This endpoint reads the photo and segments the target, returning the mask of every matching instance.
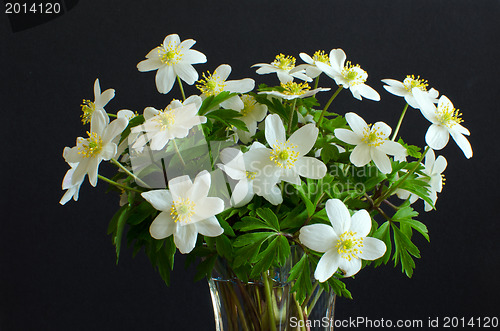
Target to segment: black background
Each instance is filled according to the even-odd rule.
[[[60,207],[61,181],[67,169],[61,154],[64,146],[74,146],[76,137],[86,134],[79,120],[81,99],[93,99],[93,82],[98,76],[102,89],[115,88],[116,96],[106,107],[111,113],[125,107],[141,113],[145,106],[165,107],[173,97],[180,97],[176,86],[168,96],[156,93],[153,73],[139,73],[135,65],[168,34],[178,33],[182,39],[198,40],[193,48],[207,55],[208,63],[195,66],[198,72],[213,71],[219,64],[228,63],[233,67],[232,80],[248,77],[271,84],[278,82],[275,76],[258,76],[251,64],[270,61],[280,52],[298,57],[299,52],[313,53],[318,49],[344,48],[350,60],[361,65],[369,74],[367,83],[380,93],[382,102],[357,101],[346,91],[341,93],[333,105],[336,112],[355,111],[371,123],[381,119],[394,128],[404,103],[402,99],[388,94],[382,87],[381,79],[390,78],[401,80],[408,74],[420,75],[461,109],[475,155],[468,161],[453,141],[440,153],[448,159],[445,187],[437,202],[437,211],[422,213],[419,219],[428,225],[431,237],[430,244],[420,237],[417,241],[422,256],[411,280],[391,266],[365,269],[347,283],[355,300],[341,299],[337,300],[336,317],[342,319],[361,316],[373,319],[423,319],[451,316],[460,318],[498,316],[499,299],[498,270],[499,266],[497,168],[498,156],[499,30],[500,0],[339,1],[190,1],[96,1],[79,1],[74,8],[50,22],[14,33],[5,14],[0,14],[0,53],[1,170],[3,174],[0,227],[0,330],[214,330],[213,315],[206,281],[192,283],[193,269],[184,270],[182,256],[177,260],[171,287],[167,288],[142,253],[132,260],[130,249],[123,249],[119,266],[115,265],[114,247],[106,233],[107,223],[117,208],[117,196],[105,194],[106,184],[101,181],[95,189],[86,181],[82,187],[79,200]],[[401,131],[407,142],[423,146],[425,131],[429,124],[417,111],[409,110]],[[319,86],[330,87],[333,81],[323,76]],[[111,166],[101,165],[102,172],[109,173]],[[199,93],[192,87],[187,87],[188,94]]]

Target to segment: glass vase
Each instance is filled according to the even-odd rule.
[[[242,281],[236,277],[224,259],[218,257],[211,277],[208,281],[212,299],[216,327],[217,331],[301,331],[320,331],[333,330],[334,324],[334,317],[335,295],[333,291],[325,293],[313,278],[313,291],[302,305],[297,300],[291,289],[293,284],[286,282],[294,262],[300,259],[302,253],[292,250],[291,256],[283,267],[269,270],[260,279],[246,282]]]

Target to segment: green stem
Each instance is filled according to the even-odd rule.
[[[318,75],[315,79],[314,86],[313,90],[314,89],[318,88],[319,83],[319,79],[320,75]]]
[[[267,273],[267,271],[266,271],[262,273],[263,284],[264,283],[267,306],[267,310],[269,321],[269,330],[273,331],[277,331],[275,323],[275,320],[273,306],[271,290],[272,290],[270,283],[271,281]]]
[[[342,84],[341,86],[339,86],[335,93],[334,93],[325,106],[322,112],[318,121],[318,126],[320,126],[326,112],[329,107],[333,101],[337,96],[343,88]]]
[[[302,325],[301,330],[306,331],[305,327],[306,323],[306,322],[304,319],[304,314],[303,310],[301,306],[297,300],[296,296],[296,292],[294,292],[293,295],[293,299],[295,303],[297,311],[298,316],[302,322],[302,323],[299,324]]]
[[[374,202],[374,207],[378,207],[382,201],[383,201],[399,188],[406,179],[415,172],[418,167],[427,153],[429,149],[429,146],[427,146],[421,156],[418,160],[413,168],[401,178],[399,182],[395,185],[391,187]]]
[[[118,116],[116,114],[108,113],[106,114],[110,117],[116,118]]]
[[[150,188],[148,184],[147,184],[131,172],[120,163],[120,162],[113,158],[111,158],[110,161],[121,169],[128,175],[132,177],[136,182],[147,188]]]
[[[177,81],[180,88],[183,99],[183,101],[187,99],[186,98],[185,94],[181,80],[179,76],[177,76]]]
[[[308,307],[306,307],[306,310],[309,314],[314,308],[314,307],[319,299],[321,295],[323,292],[323,288],[320,287],[317,292],[311,303],[312,304]]]
[[[290,113],[290,118],[289,120],[287,133],[290,134],[291,132],[293,122],[294,112],[295,111],[296,103],[297,99],[294,99],[293,102]]]
[[[110,184],[122,189],[135,192],[142,193],[144,193],[143,192],[139,190],[116,182],[108,178],[101,175],[98,175],[98,178]]]
[[[402,123],[403,119],[408,108],[408,104],[407,102],[403,110],[398,122],[392,138],[392,139],[390,140],[395,141],[396,138]]]
[[[179,156],[181,162],[184,167],[186,166],[186,164],[182,156],[181,155],[177,145],[175,139],[172,139],[173,146],[177,155]]]

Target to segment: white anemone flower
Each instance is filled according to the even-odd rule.
[[[437,200],[437,193],[441,193],[444,182],[444,177],[443,173],[447,166],[447,161],[445,157],[441,156],[435,157],[435,152],[431,149],[429,149],[425,157],[423,173],[429,177],[421,177],[420,179],[428,182],[430,186],[429,187],[429,192],[428,197],[432,200],[434,207]],[[413,194],[406,190],[399,190],[395,192],[399,198],[405,200],[409,198],[411,204],[415,202],[419,198],[417,195]],[[424,210],[427,212],[433,209],[433,206],[428,203],[424,200]]]
[[[83,124],[90,123],[93,115],[95,111],[99,111],[103,113],[107,118],[108,116],[104,108],[110,100],[114,98],[115,94],[115,89],[108,89],[101,93],[100,83],[98,77],[94,84],[94,99],[93,103],[91,100],[84,99],[81,106],[83,114],[82,113],[81,117]]]
[[[62,205],[64,205],[73,198],[74,201],[77,201],[79,197],[79,191],[84,179],[83,177],[80,181],[73,184],[72,181],[72,177],[75,169],[78,164],[74,163],[70,163],[70,169],[66,173],[63,179],[62,185],[62,189],[66,191],[59,203]]]
[[[413,75],[407,75],[403,82],[398,81],[393,79],[383,79],[382,82],[388,85],[382,86],[390,93],[397,96],[403,97],[408,104],[409,105],[418,110],[419,106],[413,95],[413,89],[418,89],[426,93],[431,102],[436,103],[438,102],[437,97],[438,99],[439,92],[433,88],[427,91],[428,83],[426,80],[422,79],[418,76],[416,77]]]
[[[339,268],[343,271],[345,277],[349,277],[356,274],[361,268],[362,264],[361,260],[375,260],[381,257],[385,254],[386,248],[385,243],[377,238],[367,237],[370,231],[372,222],[369,213],[364,209],[356,212],[351,216],[348,209],[341,200],[335,199],[331,199],[326,202],[325,210],[332,225],[320,224],[313,224],[302,227],[300,231],[299,240],[307,247],[317,252],[324,253],[321,257],[314,273],[314,277],[320,282],[324,282],[330,278]]]
[[[151,150],[162,150],[170,140],[176,138],[183,138],[187,136],[191,128],[202,123],[206,123],[206,117],[196,115],[202,102],[200,96],[191,96],[181,103],[179,100],[174,100],[163,110],[158,110],[153,107],[147,107],[144,111],[145,122],[141,125],[135,127],[131,129],[132,134],[141,133],[131,147],[137,149],[141,149],[149,140]]]
[[[342,86],[346,89],[350,89],[353,96],[358,100],[362,100],[362,97],[376,101],[380,101],[380,96],[376,90],[365,84],[368,74],[358,65],[352,65],[350,61],[346,61],[346,53],[341,49],[332,49],[329,56],[330,65],[322,62],[315,62],[316,66],[331,78],[333,78],[338,86]]]
[[[300,53],[299,55],[302,60],[307,63],[306,65],[302,65],[298,67],[305,68],[306,75],[312,78],[315,78],[321,74],[322,70],[317,67],[317,62],[321,62],[329,65],[329,58],[327,54],[323,51],[317,50],[312,57],[305,53]]]
[[[90,132],[87,132],[89,136],[88,138],[77,137],[77,145],[72,148],[65,147],[63,155],[67,163],[78,163],[72,175],[71,185],[74,185],[82,181],[86,174],[88,174],[90,184],[95,187],[97,183],[99,163],[104,160],[109,160],[116,155],[117,146],[114,140],[117,135],[120,135],[129,122],[124,118],[118,118],[108,124],[108,119],[100,112],[96,112],[92,118]]]
[[[190,49],[196,42],[194,39],[188,39],[181,42],[178,34],[171,34],[164,39],[163,44],[150,51],[146,56],[146,60],[141,61],[137,66],[138,70],[142,72],[158,70],[155,78],[158,91],[164,94],[168,93],[172,89],[177,76],[189,85],[193,85],[198,79],[198,72],[193,68],[193,64],[205,63],[207,60],[205,55],[198,51]]]
[[[168,182],[169,190],[164,189],[148,191],[141,194],[154,208],[160,211],[159,215],[155,218],[150,227],[150,233],[153,238],[158,239],[163,239],[173,235],[175,245],[183,255],[192,251],[196,244],[198,233],[210,237],[217,237],[223,233],[223,229],[215,216],[224,210],[224,203],[222,199],[215,197],[208,197],[208,193],[211,185],[211,175],[206,171],[201,171],[192,182],[189,176],[182,176],[174,178]]]
[[[265,117],[267,113],[268,109],[266,105],[258,103],[254,97],[250,95],[246,94],[241,96],[241,99],[244,105],[244,106],[239,112],[243,116],[236,118],[244,122],[249,132],[238,129],[235,131],[240,141],[247,145],[250,142],[252,137],[256,134],[257,128],[257,123],[262,121]]]
[[[253,79],[247,78],[239,80],[234,80],[226,81],[232,69],[230,65],[222,64],[216,68],[213,74],[207,73],[207,75],[203,74],[203,79],[199,80],[196,86],[202,93],[202,97],[203,99],[209,96],[216,95],[224,91],[227,91],[233,93],[246,93],[254,89],[255,85],[255,81]],[[244,104],[240,97],[236,95],[221,103],[221,107],[228,109],[239,110],[244,109]]]
[[[414,95],[419,105],[420,110],[424,117],[432,123],[426,132],[425,139],[428,146],[435,150],[440,150],[446,146],[449,140],[450,134],[467,158],[472,158],[473,152],[470,143],[464,135],[470,135],[470,131],[461,125],[462,119],[458,109],[455,109],[451,101],[446,96],[442,95],[439,100],[437,106],[430,102],[423,91],[414,90]]]
[[[299,98],[304,98],[308,97],[313,96],[317,93],[323,91],[329,91],[331,88],[318,88],[311,90],[308,83],[303,83],[290,82],[286,83],[281,83],[281,87],[283,88],[283,92],[275,91],[262,91],[258,94],[266,94],[288,100],[291,100]]]
[[[334,133],[337,138],[349,144],[356,146],[350,156],[350,161],[357,167],[361,167],[373,161],[379,170],[383,173],[389,173],[393,170],[390,160],[387,155],[392,155],[398,157],[406,156],[406,148],[399,143],[389,140],[391,129],[385,122],[377,122],[371,127],[358,115],[354,113],[347,113],[345,117],[352,131],[347,129],[335,129]]]
[[[313,81],[310,77],[306,75],[303,67],[299,66],[295,66],[296,59],[292,56],[286,56],[283,54],[279,54],[272,63],[259,63],[252,66],[253,67],[259,67],[256,72],[258,74],[265,74],[276,73],[281,83],[287,83],[293,81],[294,77],[308,82]]]
[[[231,202],[235,208],[245,205],[250,202],[255,194],[263,197],[271,203],[275,205],[281,204],[283,200],[280,190],[274,182],[269,182],[264,175],[263,170],[255,167],[260,163],[253,163],[246,153],[242,153],[239,149],[233,148],[226,148],[220,152],[220,157],[223,164],[216,164],[222,170],[232,179],[238,181],[232,191]],[[258,142],[254,142],[250,148],[250,150],[266,148]]]
[[[254,162],[255,167],[263,171],[269,182],[278,182],[282,180],[289,183],[297,185],[301,184],[300,176],[313,179],[319,179],[325,176],[327,169],[325,164],[321,161],[313,157],[304,156],[312,149],[316,141],[319,129],[312,123],[305,125],[293,133],[287,141],[286,136],[286,132],[281,119],[277,114],[272,114],[267,116],[265,123],[265,135],[267,143],[272,148],[260,148],[251,150],[246,153],[250,162]]]

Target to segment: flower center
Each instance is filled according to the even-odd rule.
[[[443,103],[437,107],[436,114],[437,119],[440,124],[449,128],[453,127],[456,124],[462,123],[463,121],[461,117],[462,115],[459,111],[459,109],[455,109],[452,105]]]
[[[381,132],[378,131],[378,128],[374,128],[370,129],[369,127],[364,129],[362,141],[370,146],[375,147],[382,145],[385,140],[385,135]]]
[[[174,218],[174,222],[181,222],[188,223],[191,221],[191,217],[194,215],[194,211],[195,205],[189,198],[180,198],[173,203],[171,209],[170,214]]]
[[[322,62],[328,64],[329,62],[329,56],[323,51],[321,51],[319,50],[314,53],[313,58],[314,61]]]
[[[289,95],[301,95],[305,93],[309,90],[310,90],[310,85],[309,87],[308,83],[303,83],[289,82],[287,83],[281,83],[281,87],[285,88],[284,89],[283,93]]]
[[[208,71],[206,75],[203,72],[203,79],[199,80],[197,85],[196,86],[204,95],[209,96],[216,95],[224,91],[225,84],[218,75],[212,74],[211,75]]]
[[[103,146],[102,138],[94,132],[90,132],[86,131],[89,136],[89,138],[79,147],[78,148],[79,152],[77,153],[83,155],[83,157],[88,158],[95,157],[100,154],[101,151]]]
[[[362,84],[366,81],[367,75],[367,73],[362,69],[361,69],[359,65],[355,65],[353,66],[350,61],[347,61],[346,65],[344,67],[341,72],[344,78],[348,81],[351,86],[355,85]]]
[[[363,238],[355,237],[356,232],[349,231],[342,234],[337,241],[336,247],[338,253],[341,257],[350,261],[354,258],[358,258],[358,255],[363,252],[359,249],[363,246]]]
[[[415,77],[414,75],[407,75],[403,82],[404,88],[409,92],[411,92],[413,88],[417,88],[425,92],[427,89],[428,84],[426,80],[420,78],[420,76]]]
[[[296,150],[297,146],[291,144],[285,143],[279,144],[274,144],[271,153],[270,160],[274,161],[276,165],[282,168],[289,169],[294,166],[294,164],[298,158],[299,154]]]
[[[240,97],[244,105],[244,107],[241,111],[240,109],[240,114],[241,114],[243,118],[253,111],[256,105],[256,102],[255,98],[249,95],[244,95]]]
[[[286,56],[283,54],[279,54],[271,64],[278,68],[283,70],[288,71],[294,68],[296,59],[292,56]]]
[[[175,120],[175,111],[168,106],[164,111],[160,111],[158,115],[157,114],[155,120],[159,123],[161,131],[168,129],[174,124]]]
[[[245,175],[247,179],[252,180],[254,180],[257,173],[256,172],[246,171]]]
[[[91,120],[92,115],[95,110],[95,104],[89,100],[84,99],[81,106],[83,113],[81,116],[81,121],[82,119],[83,124],[89,123]]]
[[[168,65],[172,65],[177,63],[181,60],[182,56],[181,52],[179,50],[174,44],[170,43],[165,47],[162,43],[162,45],[158,47],[158,54],[161,62]]]

